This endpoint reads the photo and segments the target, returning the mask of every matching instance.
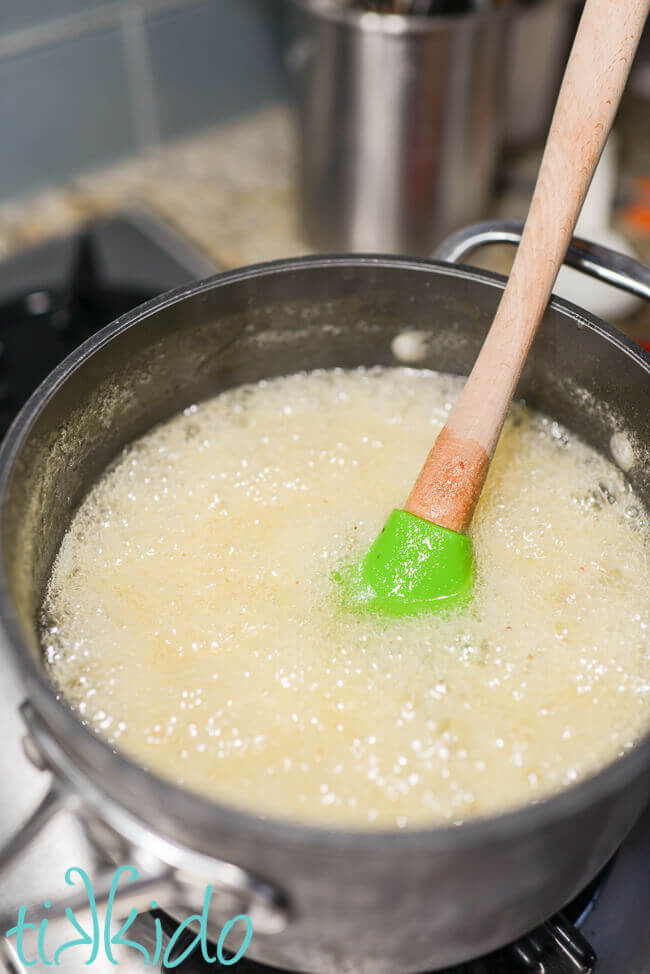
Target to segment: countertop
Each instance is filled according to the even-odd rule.
[[[221,267],[228,268],[259,261],[309,252],[308,245],[297,235],[293,184],[293,139],[290,112],[280,104],[225,125],[207,129],[197,135],[89,175],[78,177],[66,184],[46,190],[32,197],[0,206],[0,258],[47,236],[64,233],[84,221],[136,201],[159,213],[196,244]]]
[[[294,141],[290,111],[283,105],[275,105],[226,125],[208,129],[185,140],[47,190],[23,200],[0,205],[0,259],[43,238],[64,233],[88,219],[136,202],[142,203],[174,225],[219,266],[224,268],[311,252],[298,227],[294,172]],[[640,179],[650,177],[650,103],[632,96],[623,102],[616,125],[621,151],[621,198],[629,197]],[[489,215],[520,219],[525,215],[541,149],[536,147],[506,158],[501,168],[502,188],[495,198]],[[650,220],[647,229],[636,228],[619,215],[617,225],[631,241],[640,259],[650,264]],[[628,320],[616,323],[635,338],[650,342],[650,306],[644,306]],[[471,262],[507,272],[512,248],[496,248],[489,253],[478,253]]]

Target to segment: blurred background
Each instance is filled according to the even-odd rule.
[[[484,217],[524,218],[548,123],[580,10],[579,0],[2,0],[0,22],[0,263],[52,238],[77,232],[88,223],[135,207],[162,221],[206,259],[197,266],[220,268],[311,251],[385,251],[428,256],[449,232]],[[615,129],[578,229],[583,235],[650,261],[650,35],[646,31]],[[640,341],[650,342],[650,315],[637,302],[566,271],[557,290],[619,325]],[[507,272],[512,248],[495,247],[472,261]],[[0,266],[0,300],[16,276]]]

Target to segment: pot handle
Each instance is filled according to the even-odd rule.
[[[634,258],[574,236],[568,248],[564,263],[594,278],[644,299],[650,302],[650,270]],[[508,221],[485,221],[462,229],[448,237],[437,249],[433,256],[437,260],[452,263],[459,263],[480,247],[497,243],[519,244],[524,224]]]

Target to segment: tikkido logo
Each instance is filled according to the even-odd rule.
[[[153,917],[155,928],[155,945],[152,952],[139,941],[125,937],[139,914],[133,908],[116,933],[112,932],[119,884],[135,883],[139,877],[137,868],[125,864],[115,872],[106,903],[105,919],[101,922],[92,883],[84,869],[72,866],[65,874],[65,883],[72,887],[82,884],[84,892],[83,908],[77,906],[77,913],[84,913],[85,927],[70,906],[65,911],[66,920],[75,931],[75,936],[64,941],[61,937],[63,922],[51,923],[46,916],[37,922],[30,922],[26,906],[20,907],[16,924],[3,935],[15,950],[19,961],[27,969],[39,962],[48,967],[62,967],[70,951],[87,952],[85,967],[94,964],[102,952],[110,964],[117,966],[120,962],[115,955],[115,948],[124,948],[140,953],[144,966],[167,970],[177,969],[198,949],[205,964],[219,964],[223,967],[234,966],[243,958],[252,940],[253,926],[249,916],[243,913],[231,919],[223,926],[214,948],[208,935],[208,920],[214,888],[210,885],[206,888],[202,912],[188,917],[170,934],[165,932],[158,916]],[[235,953],[224,945],[230,936],[238,941],[243,932],[242,943]],[[52,908],[52,901],[44,901],[45,912]],[[159,905],[153,900],[150,907],[155,910]]]

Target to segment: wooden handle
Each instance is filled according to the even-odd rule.
[[[427,459],[404,509],[437,524],[462,532],[467,528],[484,482],[493,453],[531,344],[548,302],[596,166],[615,117],[650,4],[650,0],[587,0],[564,76],[527,219],[508,282],[490,330],[460,398]]]

